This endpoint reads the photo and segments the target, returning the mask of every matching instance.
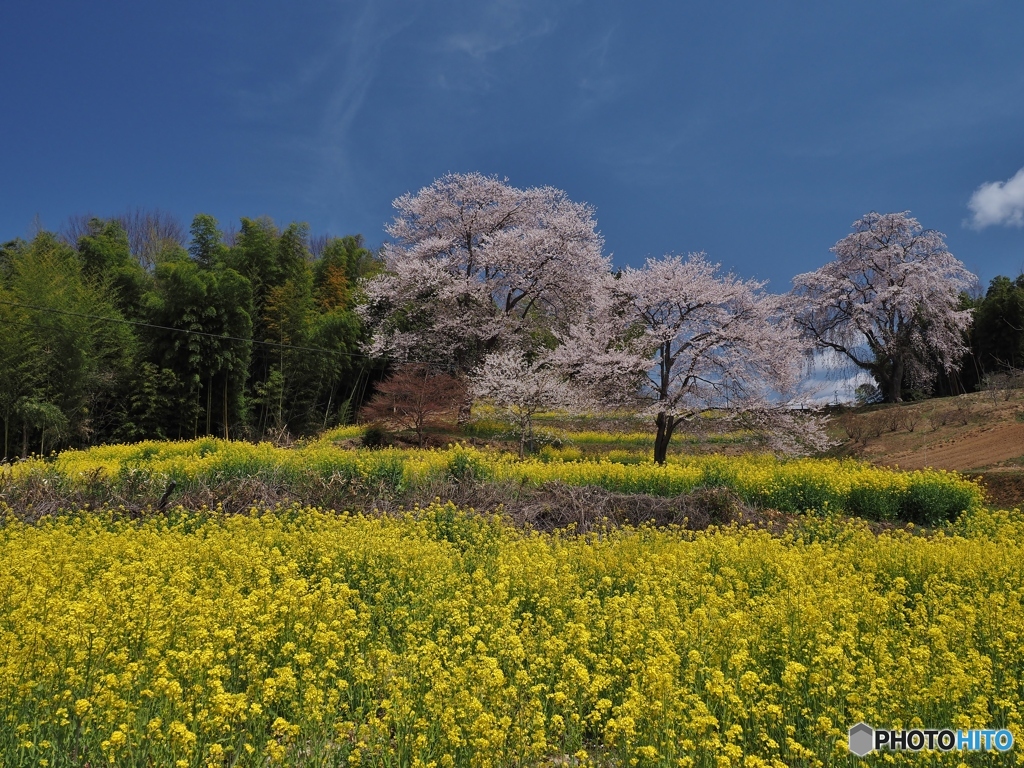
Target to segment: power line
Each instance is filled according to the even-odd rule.
[[[15,302],[0,299],[0,304],[43,312],[56,313],[76,317],[130,325],[198,336],[203,336],[216,339],[263,345],[278,348],[317,352],[333,355],[370,360],[383,359],[356,352],[345,352],[318,347],[296,345],[231,336],[226,334],[217,334],[195,330],[178,328],[118,318],[101,316]],[[437,365],[436,361],[419,360],[407,357],[402,361],[430,365]]]
[[[329,354],[368,359],[375,359],[362,353],[344,352],[318,347],[304,346],[236,337],[225,334],[217,334],[195,330],[171,327],[120,318],[107,317],[58,309],[50,307],[43,307],[2,300],[0,304],[38,311],[62,314],[76,317],[130,325],[212,338],[216,339],[242,342],[295,350],[321,352]]]

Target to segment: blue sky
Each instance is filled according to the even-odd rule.
[[[728,3],[507,1],[226,3],[41,2],[5,4],[0,13],[0,99],[5,111],[0,127],[0,239],[28,235],[37,214],[46,228],[57,229],[71,213],[117,214],[130,206],[158,207],[186,220],[202,210],[228,224],[244,215],[308,221],[314,232],[362,233],[372,246],[382,242],[393,199],[450,171],[498,174],[518,186],[551,184],[592,205],[616,264],[639,264],[649,255],[700,250],[743,276],[770,280],[770,289],[786,291],[794,274],[820,266],[856,218],[868,211],[911,210],[925,226],[946,232],[950,249],[984,280],[1024,269],[1024,169],[1024,4],[1017,2],[736,2]]]

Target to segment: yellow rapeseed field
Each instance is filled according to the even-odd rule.
[[[672,529],[606,530],[583,537],[523,532],[491,518],[438,503],[397,519],[293,508],[235,516],[178,510],[161,517],[129,522],[109,512],[83,512],[26,524],[7,516],[0,525],[0,758],[3,766],[476,766],[589,765],[739,768],[854,765],[844,739],[848,725],[1008,728],[1020,739],[1024,665],[1024,516],[978,509],[927,538],[903,530],[876,536],[863,525],[822,517],[781,538],[754,529],[726,528],[697,533]],[[875,755],[867,765],[947,766],[1020,765],[1024,752],[1019,745],[1007,754]]]
[[[512,454],[457,445],[441,450],[343,450],[326,439],[295,449],[205,438],[179,442],[153,441],[64,452],[51,462],[35,459],[0,468],[0,480],[17,483],[34,475],[54,484],[85,485],[96,483],[127,489],[148,488],[158,495],[172,478],[183,488],[200,481],[209,485],[235,479],[252,478],[295,485],[312,480],[369,486],[395,493],[426,486],[437,480],[469,478],[534,486],[549,482],[597,486],[613,491],[667,496],[685,493],[702,486],[725,486],[753,505],[798,513],[808,509],[843,511],[871,519],[901,519],[930,525],[955,518],[961,511],[982,505],[980,487],[955,473],[933,470],[902,472],[853,460],[811,459],[780,459],[767,455],[677,455],[662,467],[652,462],[642,452],[616,451],[599,459],[587,460],[572,450],[545,450],[541,455],[522,459]]]

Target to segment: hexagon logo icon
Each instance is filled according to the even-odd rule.
[[[874,729],[864,722],[860,722],[849,728],[848,735],[848,747],[850,752],[859,757],[863,757],[873,751],[874,733]]]

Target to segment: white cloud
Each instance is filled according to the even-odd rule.
[[[812,405],[826,405],[836,403],[848,403],[856,400],[856,387],[862,384],[875,384],[874,380],[868,373],[853,366],[847,358],[832,350],[816,351],[801,384],[801,391],[796,400]]]
[[[462,19],[463,29],[448,36],[443,45],[448,51],[464,54],[480,62],[492,55],[535,38],[547,36],[554,31],[556,25],[544,12],[547,4],[528,0],[498,0],[494,2],[478,5]]]
[[[446,45],[449,50],[465,54],[477,60],[483,60],[493,54],[531,39],[548,35],[554,28],[554,24],[549,19],[543,19],[537,24],[529,27],[515,23],[507,23],[494,30],[477,29],[449,36],[446,41]]]
[[[818,377],[806,379],[803,383],[803,388],[799,400],[808,404],[821,406],[838,403],[850,403],[856,401],[856,388],[863,384],[875,384],[874,378],[862,371],[839,379],[833,378]]]
[[[1006,182],[999,181],[983,183],[973,194],[967,205],[974,215],[968,224],[977,229],[999,224],[1007,225],[1024,226],[1024,168],[1022,168]]]

